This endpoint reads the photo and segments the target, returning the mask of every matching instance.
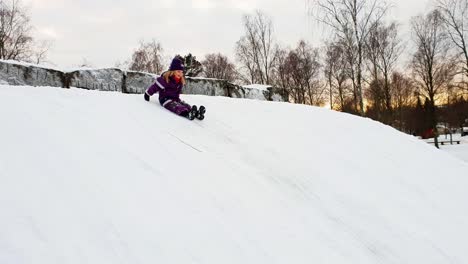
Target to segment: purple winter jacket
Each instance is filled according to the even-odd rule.
[[[161,106],[165,101],[169,100],[180,101],[180,95],[182,91],[183,85],[182,83],[176,83],[176,82],[171,76],[169,79],[169,83],[165,80],[163,76],[161,74],[161,76],[157,78],[153,84],[148,88],[146,92],[151,96],[156,93],[159,92],[159,99]]]

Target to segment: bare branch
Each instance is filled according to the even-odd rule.
[[[355,107],[362,116],[364,113],[363,88],[364,77],[363,71],[363,62],[365,55],[365,42],[371,29],[372,24],[381,20],[387,11],[388,6],[385,1],[374,0],[370,1],[364,0],[314,0],[320,10],[317,16],[318,20],[328,26],[333,30],[338,41],[346,45],[345,50],[347,57],[349,69],[349,76],[353,84],[354,100]]]
[[[263,12],[257,11],[254,16],[248,15],[244,15],[244,22],[245,34],[236,44],[236,56],[238,61],[242,64],[242,68],[247,70],[249,77],[244,79],[249,79],[251,83],[271,84],[271,77],[276,58],[277,48],[273,36],[273,27],[271,19],[267,17]]]
[[[163,50],[161,44],[154,39],[148,42],[140,41],[139,47],[133,52],[132,57],[128,63],[130,71],[131,70],[159,74],[165,69],[162,62],[162,52]]]

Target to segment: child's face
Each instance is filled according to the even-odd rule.
[[[179,70],[175,70],[174,73],[175,77],[179,79],[179,78],[183,77],[183,71]]]

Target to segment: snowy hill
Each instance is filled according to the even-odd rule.
[[[149,104],[139,95],[69,89],[0,86],[0,264],[39,263],[49,264],[182,263],[224,264],[255,263],[308,263],[358,264],[375,263],[468,263],[468,181],[468,164],[423,142],[367,119],[307,106],[220,97],[184,96],[186,101],[207,106],[208,111],[206,120],[191,122],[167,112],[154,100]]]

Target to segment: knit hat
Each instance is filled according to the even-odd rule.
[[[184,66],[181,60],[176,57],[176,58],[173,59],[170,66],[169,70],[172,71],[179,70],[184,71]]]

